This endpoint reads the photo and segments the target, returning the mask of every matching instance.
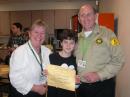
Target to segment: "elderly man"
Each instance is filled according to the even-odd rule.
[[[87,4],[85,5],[84,5],[80,8],[78,16],[79,17],[79,21],[82,26],[82,31],[79,35],[78,38],[79,36],[78,46],[75,53],[76,53],[76,58],[78,66],[78,72],[80,76],[81,82],[78,93],[78,97],[114,97],[114,89],[115,91],[114,82],[114,78],[120,70],[121,69],[124,62],[124,60],[122,52],[119,41],[118,40],[114,33],[109,29],[105,27],[99,26],[99,25],[95,23],[96,17],[96,12],[94,8],[91,5]]]

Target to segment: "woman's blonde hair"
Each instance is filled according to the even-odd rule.
[[[46,29],[47,29],[47,25],[43,20],[39,19],[35,21],[34,22],[31,27],[31,30],[35,28],[36,26],[40,26]]]

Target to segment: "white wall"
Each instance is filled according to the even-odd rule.
[[[24,3],[26,2],[20,3],[6,3],[0,4],[0,11],[9,11],[24,10],[35,10],[50,9],[79,9],[81,5],[86,4],[84,3],[89,3],[95,6],[95,1],[86,1],[82,2],[84,1],[80,2],[82,1],[79,1],[75,2],[28,2]]]
[[[130,25],[129,27],[130,23],[130,13],[129,9],[130,9],[129,3],[130,5],[130,0],[104,0],[102,4],[101,3],[102,7],[100,7],[102,12],[114,12],[116,17],[118,17],[118,37],[124,50],[126,59],[126,62],[123,68],[117,77],[116,88],[116,97],[130,97],[130,75],[129,77],[130,73]]]

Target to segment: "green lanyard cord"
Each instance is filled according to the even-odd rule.
[[[30,45],[28,41],[28,43],[29,47],[33,54],[35,58],[39,64],[41,68],[42,73],[43,72],[42,59],[40,57],[41,62],[40,63],[36,55]]]
[[[82,60],[83,60],[88,51],[88,50],[91,45],[91,39],[89,38],[85,39],[87,38],[82,38],[80,41],[80,51],[82,56]]]

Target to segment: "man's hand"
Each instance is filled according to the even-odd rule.
[[[93,83],[99,81],[100,79],[99,75],[95,72],[89,72],[83,75],[85,76],[83,76],[86,80],[86,82],[91,83]]]

